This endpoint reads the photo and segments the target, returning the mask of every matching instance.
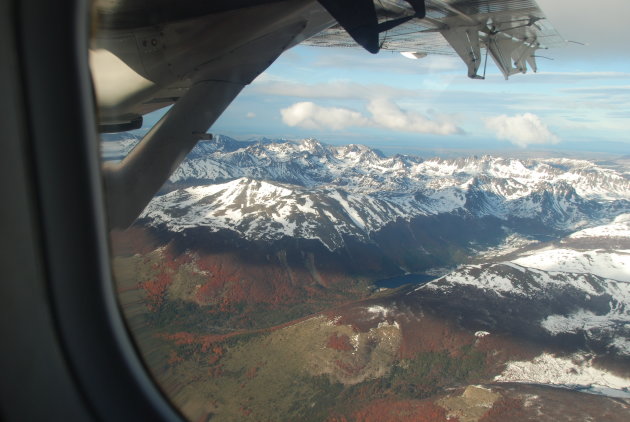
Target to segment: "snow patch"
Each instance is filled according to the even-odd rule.
[[[630,326],[630,310],[623,304],[616,303],[616,306],[612,306],[610,312],[603,315],[598,315],[590,311],[582,309],[567,316],[561,315],[551,315],[547,317],[541,322],[541,326],[546,330],[553,335],[583,331],[590,337],[598,337],[611,332],[615,332],[617,327]],[[621,336],[621,334],[617,334],[615,339],[610,345],[616,349],[618,353],[630,356],[630,339]]]
[[[612,223],[595,227],[585,229],[572,234],[569,237],[574,239],[596,237],[622,238],[626,239],[630,238],[630,213],[622,214],[616,217]]]
[[[611,346],[613,347],[620,353],[630,356],[630,339],[622,337],[617,337],[611,342]]]
[[[342,317],[340,316],[336,316],[331,319],[327,319],[326,324],[326,325],[331,326],[335,326],[339,325],[339,321],[340,321]]]
[[[538,250],[529,255],[510,261],[522,266],[548,271],[558,271],[576,273],[593,274],[601,277],[630,282],[630,250],[618,250],[614,251],[600,250],[589,250],[581,251],[571,249],[559,248],[547,250]]]
[[[367,312],[375,315],[381,315],[386,318],[389,314],[395,312],[392,310],[379,305],[374,305],[376,306],[371,306],[367,308],[366,307]]]
[[[510,382],[533,383],[577,389],[587,390],[592,387],[603,389],[612,389],[630,398],[630,379],[621,377],[592,366],[592,361],[582,355],[576,354],[569,358],[557,357],[547,353],[543,353],[531,361],[517,361],[509,362],[503,372],[494,379],[498,382]]]

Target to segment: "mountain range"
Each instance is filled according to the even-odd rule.
[[[440,158],[426,159],[404,155],[387,157],[378,151],[361,145],[331,146],[309,139],[296,142],[263,140],[244,142],[218,136],[214,140],[201,142],[172,175],[165,193],[155,198],[141,216],[153,225],[164,225],[173,232],[195,227],[207,227],[210,231],[229,230],[248,240],[276,241],[286,237],[318,240],[331,251],[346,246],[345,238],[352,237],[364,243],[377,242],[375,234],[390,226],[411,221],[418,217],[450,215],[465,219],[493,218],[510,230],[532,235],[542,226],[548,231],[563,233],[606,221],[621,213],[630,211],[630,179],[627,174],[583,160],[557,159],[533,160],[510,159],[487,156],[445,160]],[[122,141],[120,146],[129,148],[134,142]]]
[[[131,229],[113,235],[114,264],[121,300],[145,358],[164,388],[190,419],[326,420],[407,420],[423,414],[431,421],[555,420],[596,419],[625,420],[630,412],[630,172],[620,163],[565,159],[521,159],[480,156],[446,159],[384,154],[361,145],[331,146],[312,139],[238,141],[219,135],[196,146]],[[120,160],[137,142],[137,138],[105,141],[104,158]],[[378,287],[377,279],[406,274],[412,284],[392,289]],[[422,271],[421,282],[412,278]]]

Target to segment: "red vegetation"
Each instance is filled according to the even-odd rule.
[[[165,300],[166,293],[169,286],[172,282],[172,275],[168,273],[162,272],[157,275],[153,280],[150,280],[140,283],[140,287],[144,289],[146,293],[146,297],[147,307],[152,311],[158,311],[163,304]]]
[[[458,353],[462,347],[473,343],[475,339],[474,335],[467,331],[457,327],[447,321],[438,319],[426,314],[420,319],[410,319],[401,325],[403,332],[418,333],[422,335],[409,335],[403,336],[403,340],[400,349],[401,358],[412,358],[422,352],[451,351],[454,355]]]
[[[329,297],[332,292],[324,287],[348,283],[348,276],[341,272],[329,271],[316,272],[315,263],[310,261],[301,263],[288,264],[282,254],[268,257],[266,261],[258,262],[254,265],[243,261],[238,255],[227,253],[200,256],[196,263],[200,270],[209,274],[207,280],[197,291],[195,297],[196,302],[201,305],[215,305],[223,312],[235,311],[234,306],[238,304],[266,304],[275,306],[296,304]]]
[[[193,257],[184,253],[176,257],[168,246],[162,253],[164,258],[158,263],[152,265],[156,273],[152,279],[139,283],[138,286],[145,290],[147,306],[151,311],[155,312],[160,310],[161,306],[165,303],[169,286],[173,281],[173,277],[180,266],[191,262]]]
[[[264,255],[257,251],[246,257],[237,251],[210,253],[182,251],[173,244],[163,245],[149,230],[134,227],[124,231],[113,231],[110,237],[114,256],[132,256],[136,254],[145,255],[144,264],[155,262],[158,253],[164,255],[159,263],[153,264],[150,277],[138,283],[137,287],[145,291],[147,306],[151,312],[158,312],[169,299],[169,289],[181,265],[193,261],[203,279],[191,298],[187,296],[184,300],[192,300],[201,306],[212,305],[211,312],[232,313],[243,310],[242,305],[265,305],[287,307],[295,304],[318,303],[322,300],[347,300],[348,295],[339,293],[343,291],[350,293],[354,282],[348,275],[343,263],[310,253],[288,257],[285,251]],[[362,289],[357,294],[366,294]],[[158,246],[166,247],[157,251]],[[128,290],[134,287],[126,286]]]
[[[458,422],[458,419],[454,418],[447,419],[447,415],[445,409],[428,401],[412,400],[391,400],[381,399],[373,402],[361,409],[353,413],[350,417],[336,416],[328,418],[325,422],[348,422],[350,421],[363,422]]]
[[[299,291],[292,284],[288,272],[279,265],[258,265],[254,266],[242,265],[238,258],[230,254],[205,255],[199,259],[198,264],[201,271],[205,271],[211,274],[206,283],[199,288],[196,294],[196,300],[200,305],[214,304],[219,305],[221,311],[229,312],[233,304],[242,303],[263,303],[278,304],[296,302],[299,295]]]
[[[348,351],[353,350],[353,346],[351,344],[348,335],[338,335],[336,332],[329,337],[327,342],[326,347],[336,350],[341,351]]]
[[[158,336],[164,339],[172,341],[175,345],[180,346],[179,353],[173,351],[167,363],[173,365],[185,359],[179,355],[189,356],[193,356],[211,366],[208,373],[212,377],[221,375],[223,371],[221,365],[217,365],[226,352],[225,348],[218,343],[225,340],[230,335],[201,335],[184,332],[178,332],[171,334],[162,334]]]
[[[527,415],[521,401],[516,399],[503,397],[493,404],[493,406],[480,420],[480,422],[500,422],[518,420],[528,420]]]

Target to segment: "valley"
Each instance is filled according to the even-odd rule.
[[[310,139],[296,142],[263,140],[245,142],[219,136],[199,144],[131,229],[111,233],[113,266],[120,303],[141,354],[163,391],[190,421],[430,421],[627,420],[630,415],[630,180],[628,171],[581,160],[556,159],[522,160],[486,156],[447,160],[402,156],[389,157],[360,145],[334,147]],[[134,141],[117,140],[108,145],[110,157],[122,156]],[[388,288],[383,282],[399,280]]]

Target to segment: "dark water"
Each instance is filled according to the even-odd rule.
[[[432,275],[422,274],[410,274],[404,275],[381,280],[375,282],[376,287],[383,288],[396,288],[408,284],[412,284],[419,285],[424,284],[438,277]]]

